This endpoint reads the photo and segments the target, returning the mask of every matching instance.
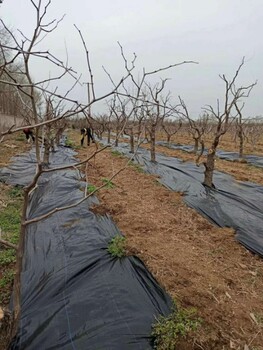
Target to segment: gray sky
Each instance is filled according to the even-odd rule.
[[[61,58],[65,58],[65,47],[67,47],[70,65],[79,72],[83,74],[82,81],[88,81],[84,52],[78,34],[73,26],[74,23],[81,29],[90,52],[97,95],[110,91],[111,85],[101,67],[105,66],[116,80],[124,74],[123,66],[117,41],[120,41],[128,57],[131,58],[134,51],[138,57],[136,66],[138,72],[144,67],[151,70],[185,60],[199,61],[198,65],[185,65],[155,76],[157,82],[159,78],[170,78],[167,87],[176,99],[178,95],[183,97],[193,116],[198,116],[205,104],[216,104],[216,99],[222,97],[224,85],[217,75],[224,73],[231,78],[245,55],[246,62],[239,79],[240,84],[249,84],[259,80],[246,103],[245,111],[247,116],[263,115],[262,78],[263,46],[261,36],[263,32],[263,0],[179,0],[108,0],[86,1],[52,0],[48,18],[58,18],[65,14],[65,18],[57,30],[40,43],[42,48],[49,49]],[[33,8],[29,0],[5,0],[0,7],[1,18],[14,29],[18,28],[28,35],[33,30],[35,21]],[[32,62],[32,68],[35,79],[40,79],[48,75],[50,68],[42,62]],[[75,95],[83,101],[86,97],[84,88],[77,87]],[[96,111],[102,110],[101,104]]]

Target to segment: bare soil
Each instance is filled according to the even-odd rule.
[[[128,240],[128,249],[143,260],[155,277],[168,293],[185,307],[191,306],[196,308],[203,322],[199,330],[190,336],[177,347],[181,350],[194,349],[216,350],[237,349],[262,350],[263,338],[263,260],[249,252],[235,240],[233,229],[222,229],[214,226],[196,212],[185,205],[181,194],[169,191],[158,183],[158,179],[151,175],[139,172],[135,166],[129,166],[113,180],[116,186],[112,189],[103,189],[98,195],[101,205],[95,210],[101,214],[106,212],[110,214]],[[119,169],[125,166],[127,159],[112,154],[110,149],[97,155],[96,160],[89,163],[88,170],[88,181],[97,186],[102,184],[101,178],[108,178]],[[95,149],[93,145],[79,150],[79,158],[83,159]],[[75,140],[79,144],[79,135],[74,135]]]

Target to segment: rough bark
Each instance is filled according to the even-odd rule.
[[[199,146],[199,139],[198,138],[194,138],[194,153],[197,154]]]
[[[240,130],[238,134],[239,140],[239,158],[241,159],[243,158],[244,142],[244,136],[242,130]]]
[[[120,137],[119,133],[119,129],[117,126],[116,132],[115,147],[118,147],[119,139],[119,135]]]
[[[50,150],[50,146],[48,142],[46,141],[44,144],[44,150],[43,163],[46,165],[50,164],[49,163]]]
[[[134,136],[133,127],[131,127],[130,136],[130,153],[134,153]]]
[[[151,146],[150,150],[151,156],[151,161],[154,162],[156,161],[155,146],[155,125],[152,125],[151,127],[150,138],[151,136],[150,142],[151,140]]]
[[[111,139],[111,131],[112,130],[108,129],[107,138],[107,142],[110,143]]]
[[[215,187],[213,183],[213,173],[215,166],[215,160],[216,150],[219,143],[220,137],[222,135],[217,135],[214,140],[212,144],[212,146],[207,155],[207,159],[205,163],[204,161],[205,170],[204,175],[204,185],[205,185],[211,188]]]
[[[215,157],[215,152],[213,151],[207,155],[207,161],[203,164],[205,165],[204,180],[204,185],[205,185],[211,188],[214,187],[213,182],[213,176]]]

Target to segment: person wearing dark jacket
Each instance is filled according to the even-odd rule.
[[[82,147],[84,143],[84,139],[86,135],[87,137],[87,144],[89,147],[90,143],[90,141],[91,139],[93,143],[94,141],[94,139],[92,135],[92,131],[90,127],[86,128],[82,128],[81,131],[82,138],[81,139],[81,145]]]
[[[23,128],[24,135],[25,133],[26,138],[28,141],[29,143],[30,141],[30,136],[32,140],[34,143],[35,139],[33,132],[30,128],[25,128],[24,130]]]

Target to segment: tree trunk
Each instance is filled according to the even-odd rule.
[[[59,146],[61,136],[61,132],[60,131],[58,132],[57,133],[55,140],[56,145]]]
[[[49,143],[46,140],[44,143],[44,152],[43,163],[46,165],[50,164],[49,163],[50,147]]]
[[[205,166],[204,181],[204,185],[205,185],[211,188],[214,187],[213,182],[213,176],[215,157],[215,151],[213,151],[207,155],[207,160],[204,164]]]
[[[130,137],[130,153],[134,153],[134,137],[133,128],[131,128]]]
[[[151,138],[151,146],[150,150],[151,156],[151,161],[154,162],[156,161],[155,146],[155,125],[152,125],[151,128],[150,136]]]
[[[171,135],[167,134],[167,141],[169,145],[171,140]]]
[[[238,135],[239,139],[239,158],[242,159],[243,157],[244,141],[243,133],[242,130],[240,130]]]
[[[108,136],[107,140],[108,144],[110,143],[111,139],[111,131],[112,130],[108,129]]]
[[[214,184],[213,183],[213,173],[215,165],[215,158],[216,150],[218,146],[221,134],[217,135],[216,135],[213,142],[210,150],[208,151],[207,158],[206,162],[204,163],[205,167],[204,180],[204,184],[211,188],[215,188]]]
[[[194,144],[194,153],[197,154],[199,146],[199,139],[198,138],[194,138],[195,143]]]
[[[137,141],[138,143],[141,136],[142,130],[141,122],[139,122],[138,127],[138,131],[137,136],[138,134],[137,139]]]
[[[117,127],[116,132],[116,137],[115,142],[115,146],[118,147],[118,142],[119,134],[119,130]]]
[[[149,141],[148,138],[148,134],[146,128],[146,126],[144,132],[145,136],[146,137],[144,137],[148,144]]]

